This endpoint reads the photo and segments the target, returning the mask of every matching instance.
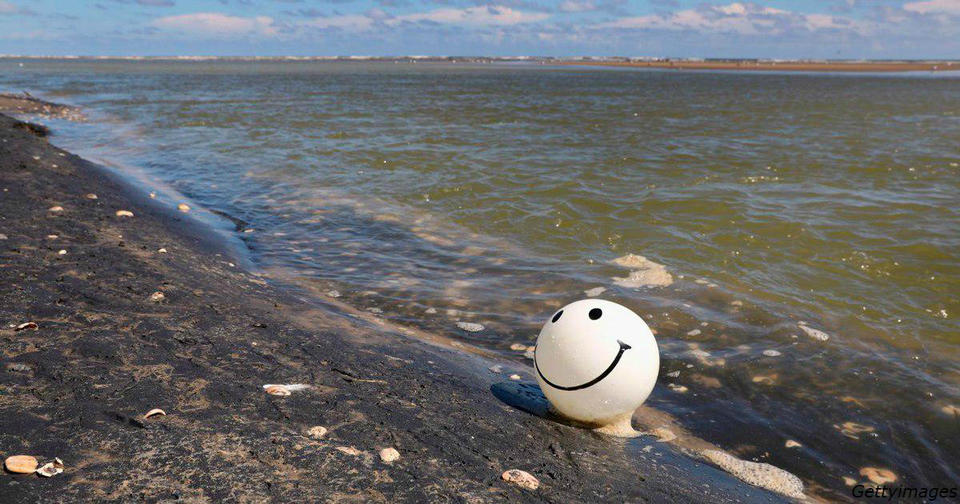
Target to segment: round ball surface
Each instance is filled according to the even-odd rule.
[[[538,382],[544,394],[558,412],[577,421],[599,425],[610,423],[630,414],[645,401],[654,387],[659,371],[659,352],[655,338],[646,323],[630,309],[613,302],[596,299],[585,299],[566,305],[551,316],[538,336],[534,360]]]

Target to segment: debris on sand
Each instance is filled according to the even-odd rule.
[[[482,324],[469,322],[457,322],[456,325],[461,329],[465,331],[472,332],[478,332],[484,330],[484,326]]]
[[[39,463],[35,457],[28,455],[14,455],[5,459],[4,464],[6,470],[12,473],[23,474],[32,473],[36,471]]]
[[[99,197],[95,194],[93,193],[89,193],[85,195],[85,198],[92,200],[97,200],[98,198]]]
[[[777,357],[781,355],[782,355],[782,353],[776,350],[771,349],[767,349],[762,352],[763,355],[769,357]]]
[[[321,439],[327,434],[328,430],[326,427],[320,426],[313,426],[306,431],[308,436],[314,439]]]
[[[873,483],[880,485],[897,481],[898,476],[889,469],[870,467],[865,467],[860,469],[860,475],[866,477]]]
[[[673,282],[673,278],[664,265],[649,260],[642,256],[632,254],[628,254],[619,258],[612,260],[611,264],[631,269],[627,277],[613,277],[612,279],[616,285],[628,288],[655,287],[670,286]]]
[[[335,290],[331,290],[327,292],[327,296],[331,297],[332,298],[338,298],[342,295],[339,291]]]
[[[271,395],[282,396],[289,396],[293,392],[303,390],[310,388],[310,385],[304,384],[267,384],[262,386],[265,392]]]
[[[678,437],[674,432],[664,427],[659,427],[655,429],[650,433],[657,437],[659,442],[669,442],[674,440]]]
[[[379,455],[380,459],[385,463],[389,464],[394,462],[400,458],[400,454],[396,449],[392,447],[388,447],[380,450]]]
[[[598,296],[602,294],[606,291],[605,287],[599,286],[601,287],[597,287],[585,290],[584,293],[587,297],[594,297]]]
[[[786,448],[791,448],[802,447],[802,444],[796,441],[792,440],[788,440],[784,443]]]
[[[54,476],[63,472],[64,465],[61,459],[55,458],[53,462],[48,462],[38,469],[36,471],[37,474],[44,477],[50,477]]]
[[[30,321],[30,322],[21,323],[15,327],[15,331],[20,331],[29,329],[30,330],[37,330],[39,325],[34,322]]]
[[[517,381],[518,381],[522,379],[523,378],[519,375],[517,374],[513,374],[508,377],[512,380]]]
[[[116,211],[116,216],[119,217],[132,217],[134,216],[133,212],[126,210],[120,210]]]
[[[514,343],[510,345],[510,350],[517,351],[526,351],[527,349],[527,345],[520,343]]]
[[[502,473],[501,478],[506,481],[528,490],[535,490],[539,487],[540,483],[538,479],[528,472],[517,469],[511,469]]]
[[[744,482],[791,497],[804,500],[803,483],[799,478],[791,473],[769,464],[745,461],[737,458],[725,452],[717,450],[706,450],[700,453],[708,460]]]
[[[64,249],[62,249],[58,251],[58,255],[66,255],[67,253],[68,252]]]
[[[166,414],[164,410],[158,408],[154,408],[149,411],[144,415],[144,419],[147,419],[151,417],[156,415],[165,416]]]
[[[165,248],[159,248],[157,252],[161,254],[163,254],[167,253],[167,249]]]
[[[159,303],[165,300],[165,294],[159,291],[155,291],[157,292],[152,293],[149,298],[150,300],[151,301],[155,303]]]
[[[689,390],[686,386],[673,383],[669,383],[668,388],[672,391],[678,393],[685,393]]]
[[[182,212],[189,212],[191,209],[191,207],[185,203],[180,203],[177,208]]]
[[[810,337],[819,341],[825,341],[829,340],[830,336],[825,332],[818,329],[812,328],[807,326],[805,322],[802,321],[798,323],[798,327],[806,334]]]
[[[335,448],[342,453],[353,456],[358,456],[362,454],[361,451],[353,447],[344,447],[343,446]]]
[[[64,208],[61,206],[54,206],[49,208],[49,212],[54,213],[59,213],[64,211]]]

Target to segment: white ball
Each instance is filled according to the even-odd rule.
[[[559,413],[577,421],[597,425],[606,425],[628,418],[647,399],[655,384],[659,370],[659,352],[655,338],[646,323],[630,309],[613,302],[596,299],[585,299],[569,304],[558,310],[544,326],[537,340],[534,362],[540,387],[547,398]]]

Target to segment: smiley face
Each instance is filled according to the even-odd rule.
[[[626,307],[609,301],[594,299],[588,299],[572,303],[557,311],[544,326],[538,338],[534,361],[538,381],[544,393],[558,412],[575,420],[587,423],[603,424],[632,413],[648,396],[655,384],[659,369],[659,354],[653,334],[642,319]]]

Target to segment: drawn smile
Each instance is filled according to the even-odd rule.
[[[550,386],[559,390],[570,391],[583,389],[594,385],[602,380],[612,372],[621,359],[625,351],[633,347],[617,339],[619,346],[618,353],[611,363],[600,375],[593,379],[580,385],[572,386],[564,386],[556,385],[546,378],[540,370],[536,358],[536,352],[535,350],[534,361],[536,370],[541,379]]]

